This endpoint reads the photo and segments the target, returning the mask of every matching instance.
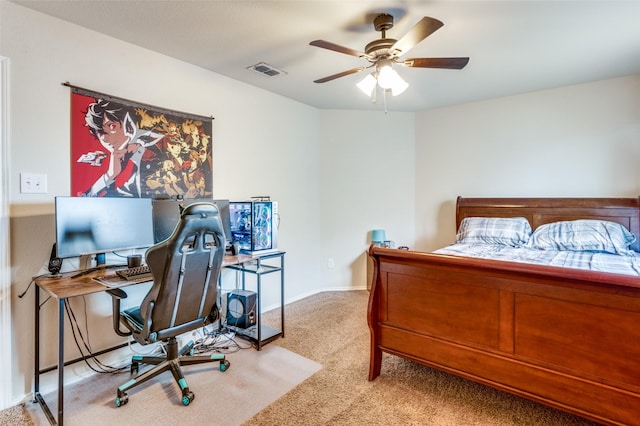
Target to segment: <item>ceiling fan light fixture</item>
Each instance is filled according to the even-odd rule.
[[[373,73],[369,74],[357,84],[357,86],[365,95],[369,96],[369,97],[373,95],[374,90],[377,83],[376,79],[373,75]]]
[[[382,88],[386,90],[391,90],[393,96],[396,96],[404,92],[409,86],[407,82],[392,68],[390,63],[386,63],[379,67],[378,78],[378,85]]]
[[[387,13],[380,13],[373,20],[375,30],[381,32],[381,38],[368,43],[363,51],[356,50],[323,40],[315,40],[309,43],[310,45],[367,60],[372,65],[358,67],[315,80],[314,83],[323,83],[353,74],[375,66],[375,71],[356,85],[375,102],[377,91],[373,80],[383,89],[384,100],[388,91],[395,97],[401,94],[410,86],[392,67],[394,63],[413,68],[463,69],[469,61],[468,57],[415,58],[401,59],[401,57],[423,40],[432,34],[444,25],[442,21],[426,16],[421,19],[412,29],[399,39],[387,38],[386,31],[393,27],[394,15]]]
[[[397,96],[401,94],[408,88],[409,84],[398,75],[398,77],[396,81],[392,87],[391,86],[391,91],[393,96]]]
[[[378,67],[378,83],[381,88],[386,89],[391,89],[394,84],[396,80],[399,76],[396,71],[392,69],[391,65],[385,65]]]

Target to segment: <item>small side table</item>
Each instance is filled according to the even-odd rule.
[[[238,334],[245,337],[254,342],[257,350],[261,350],[262,346],[280,337],[284,337],[285,333],[284,308],[284,258],[285,252],[280,251],[262,254],[256,254],[254,259],[238,264],[226,266],[229,269],[235,270],[242,273],[242,289],[245,290],[245,276],[247,273],[255,275],[257,283],[256,299],[257,303],[256,312],[256,325],[245,329],[231,326],[227,326]],[[267,274],[280,272],[280,330],[261,323],[261,317],[262,276]]]

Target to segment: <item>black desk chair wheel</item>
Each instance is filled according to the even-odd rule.
[[[120,407],[128,402],[127,391],[166,371],[170,371],[181,389],[183,405],[187,406],[193,401],[194,397],[182,372],[181,366],[210,362],[219,362],[219,370],[225,372],[231,365],[224,355],[217,354],[193,356],[194,343],[191,341],[179,349],[176,337],[184,333],[214,322],[218,319],[218,280],[225,250],[225,240],[217,207],[210,203],[193,203],[184,209],[173,233],[168,239],[155,245],[147,250],[146,259],[153,276],[153,284],[140,306],[120,312],[121,299],[128,297],[122,289],[112,289],[107,292],[113,297],[113,326],[116,333],[122,336],[132,336],[135,341],[143,345],[159,342],[163,342],[167,356],[132,356],[131,373],[138,373],[139,363],[156,365],[117,388],[116,406]],[[120,323],[126,327],[126,331],[120,330]]]

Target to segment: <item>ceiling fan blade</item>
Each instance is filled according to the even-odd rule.
[[[392,46],[391,50],[399,50],[401,55],[405,53],[434,32],[444,25],[442,22],[434,18],[428,17],[425,16],[406,34],[401,38]]]
[[[363,52],[358,51],[353,49],[342,46],[329,42],[322,40],[315,40],[309,43],[309,44],[313,46],[319,47],[330,50],[358,57],[366,57],[367,55]]]
[[[410,58],[404,60],[403,65],[408,67],[431,68],[460,69],[464,68],[469,61],[469,57],[457,57],[453,58]]]
[[[363,70],[368,67],[360,66],[362,67],[355,68],[339,73],[319,79],[314,81],[314,83],[324,83],[338,78],[359,72]]]

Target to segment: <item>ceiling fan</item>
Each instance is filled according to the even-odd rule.
[[[393,27],[393,16],[389,14],[380,14],[373,20],[374,29],[381,32],[381,38],[368,43],[363,52],[322,40],[315,40],[309,43],[310,45],[366,59],[371,65],[358,67],[325,77],[314,81],[316,83],[324,83],[342,77],[362,71],[369,68],[376,67],[372,77],[379,80],[383,72],[383,68],[391,69],[392,64],[398,64],[406,67],[427,68],[463,69],[469,61],[469,57],[431,58],[416,58],[400,59],[403,55],[420,42],[444,25],[441,21],[430,17],[424,17],[406,34],[398,40],[386,37],[386,31]]]

